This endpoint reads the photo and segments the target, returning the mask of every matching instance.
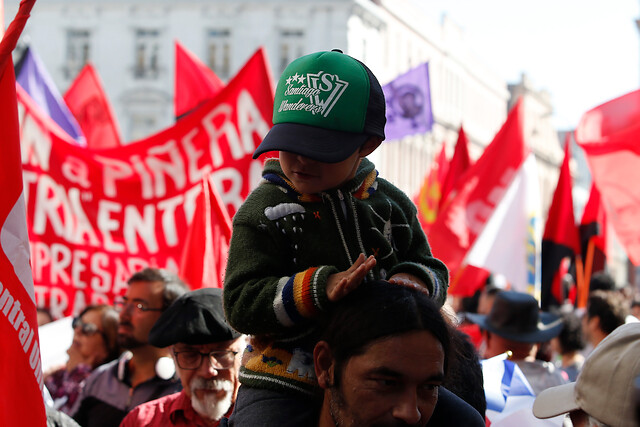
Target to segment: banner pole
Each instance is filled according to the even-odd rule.
[[[589,284],[591,276],[593,267],[593,263],[595,250],[595,246],[594,239],[590,237],[588,244],[587,252],[586,256],[585,265],[585,280]]]
[[[577,294],[577,308],[586,308],[587,299],[588,295],[588,283],[585,279],[585,273],[581,255],[576,254],[576,266]]]

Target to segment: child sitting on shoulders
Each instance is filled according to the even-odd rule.
[[[240,373],[241,384],[230,425],[253,426],[259,425],[290,426],[315,425],[317,418],[315,397],[320,395],[314,374],[313,353],[320,323],[333,304],[366,280],[384,279],[400,285],[419,287],[441,305],[445,302],[449,271],[441,261],[433,257],[425,235],[416,216],[416,206],[401,190],[379,176],[373,164],[367,158],[384,140],[385,101],[382,89],[373,73],[361,62],[339,51],[313,53],[294,60],[284,71],[276,88],[272,128],[254,153],[254,158],[266,152],[279,151],[279,159],[266,160],[261,184],[253,191],[235,215],[224,287],[225,313],[231,325],[240,332],[254,336],[253,343],[247,350]]]

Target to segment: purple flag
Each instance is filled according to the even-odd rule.
[[[35,52],[31,47],[27,47],[21,59],[16,65],[16,81],[29,95],[38,105],[44,111],[65,131],[80,145],[86,146],[86,140],[78,123],[67,106],[42,62]]]
[[[399,76],[382,88],[386,99],[386,115],[387,121],[385,129],[386,140],[399,139],[403,137],[420,133],[424,133],[432,129],[433,117],[431,103],[428,63],[425,63]]]

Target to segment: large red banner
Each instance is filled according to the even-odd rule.
[[[177,271],[189,224],[192,219],[203,176],[208,173],[231,217],[259,180],[263,161],[252,159],[252,153],[272,125],[273,87],[264,52],[261,48],[228,85],[217,96],[168,129],[139,142],[114,149],[94,150],[77,146],[51,119],[43,115],[26,93],[18,88],[25,192],[32,256],[32,265],[37,304],[50,308],[54,317],[76,313],[88,304],[108,302],[125,290],[127,280],[132,273],[148,265]]]

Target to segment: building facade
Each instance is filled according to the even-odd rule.
[[[65,91],[86,62],[91,61],[99,73],[118,120],[124,141],[133,142],[173,124],[174,40],[178,40],[204,62],[224,81],[230,80],[260,45],[265,48],[275,81],[289,62],[299,56],[316,51],[337,48],[367,64],[383,85],[413,67],[428,61],[431,81],[431,100],[435,123],[431,132],[385,143],[372,156],[381,173],[411,196],[417,193],[434,158],[444,143],[449,157],[453,154],[459,128],[463,125],[468,138],[471,157],[476,160],[504,122],[509,109],[521,95],[525,100],[525,134],[537,157],[543,202],[542,213],[546,215],[557,181],[563,151],[551,122],[552,103],[549,94],[537,91],[525,75],[520,82],[509,85],[470,51],[463,31],[447,15],[438,19],[428,15],[428,6],[411,0],[38,0],[24,31],[23,43],[29,42],[42,59],[61,92]],[[18,8],[16,2],[6,4],[5,16],[8,21]]]
[[[38,53],[63,93],[85,63],[91,60],[100,75],[117,117],[125,141],[135,141],[171,125],[173,121],[174,40],[178,40],[195,54],[225,81],[231,78],[259,46],[265,47],[275,80],[290,61],[306,53],[337,48],[365,62],[383,84],[415,66],[429,60],[433,111],[436,121],[431,133],[386,143],[374,158],[382,173],[410,194],[417,191],[435,153],[446,143],[448,155],[452,155],[459,127],[462,123],[470,140],[472,157],[477,157],[504,121],[510,96],[506,83],[474,57],[465,46],[462,32],[448,17],[431,26],[424,10],[409,0],[170,0],[39,0],[25,29],[25,37]],[[11,5],[7,4],[7,17],[12,16]]]

